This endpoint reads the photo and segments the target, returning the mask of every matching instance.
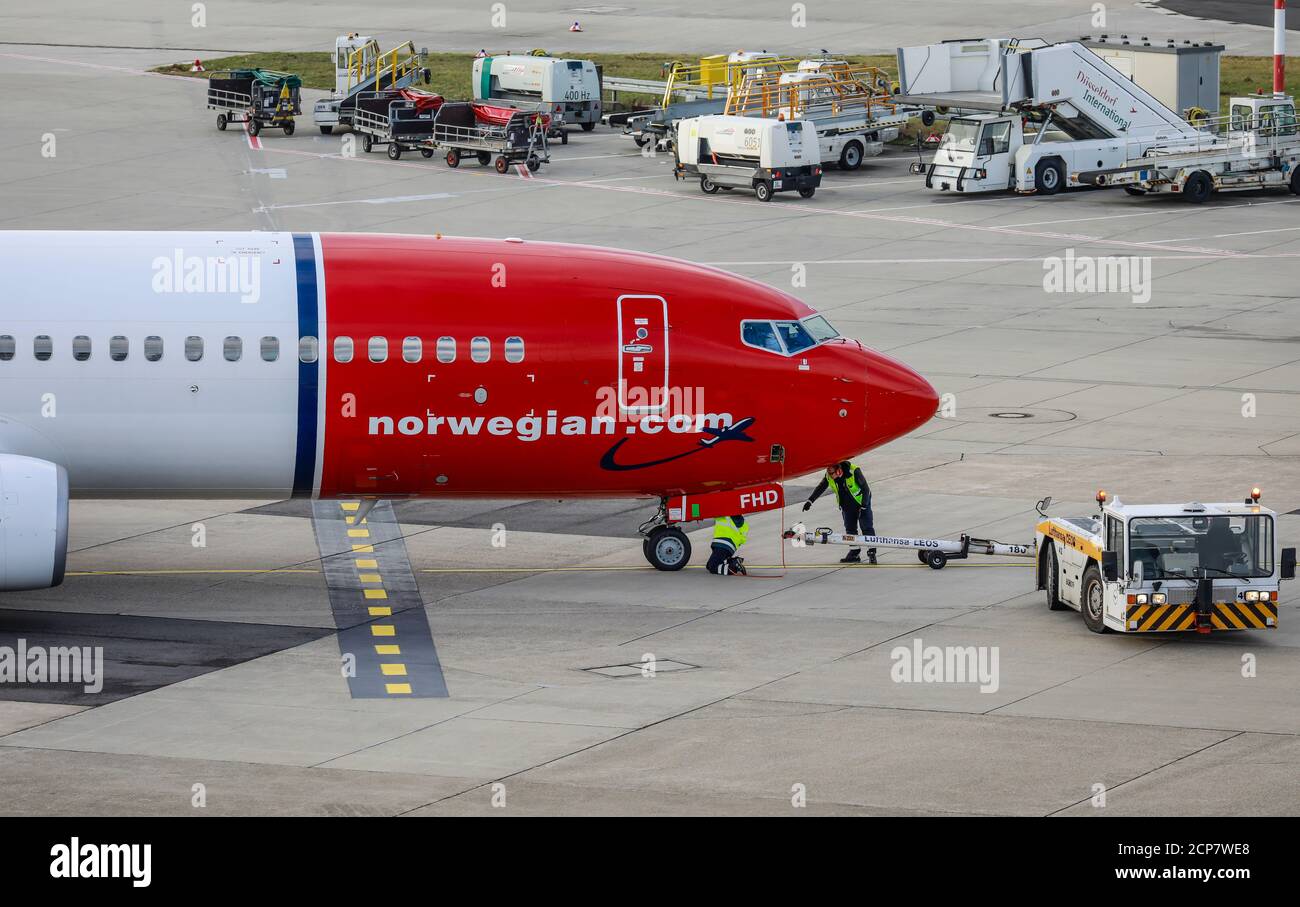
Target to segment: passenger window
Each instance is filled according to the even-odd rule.
[[[127,360],[129,351],[129,342],[127,337],[120,335],[114,335],[110,340],[109,354],[112,361],[119,362]]]
[[[768,321],[744,321],[742,325],[742,342],[746,345],[782,354],[784,351],[772,323]]]
[[[153,362],[160,361],[163,355],[163,341],[160,336],[152,335],[146,337],[144,341],[144,356],[147,361]]]
[[[373,363],[381,363],[386,361],[388,357],[388,340],[384,337],[370,337],[368,343],[368,358]]]
[[[505,344],[505,358],[507,362],[516,363],[523,361],[525,354],[524,342],[522,338],[517,336],[507,337]]]
[[[437,360],[441,363],[451,363],[455,361],[456,357],[456,342],[454,338],[447,336],[439,337],[436,344],[436,352]]]
[[[300,362],[306,364],[316,363],[319,354],[318,347],[319,347],[318,340],[315,336],[305,336],[300,338],[298,349],[298,357]]]
[[[334,358],[337,363],[349,363],[353,357],[353,342],[351,337],[347,336],[337,336],[334,342]]]
[[[278,338],[273,336],[263,336],[260,342],[260,352],[262,360],[268,362],[274,362],[278,360],[280,350]]]
[[[490,342],[487,337],[478,336],[471,339],[471,348],[470,352],[472,361],[478,363],[484,363],[490,360]]]
[[[403,339],[402,348],[402,353],[403,361],[410,363],[417,363],[421,361],[422,355],[422,340],[418,337],[407,337]]]
[[[196,362],[202,359],[204,351],[204,343],[202,337],[190,335],[186,338],[184,348],[184,354],[186,359],[191,362]]]
[[[15,338],[11,335],[0,335],[0,361],[11,361],[14,357],[16,350],[16,343]]]
[[[52,357],[53,347],[53,343],[50,335],[39,335],[34,338],[34,352],[35,358],[39,361],[47,361]]]
[[[223,342],[223,355],[226,361],[232,362],[236,362],[240,360],[242,355],[242,341],[240,337],[236,336],[227,336]]]
[[[91,353],[91,341],[89,337],[85,335],[79,335],[73,338],[72,350],[74,361],[83,362],[89,360]]]

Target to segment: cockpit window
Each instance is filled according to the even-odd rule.
[[[819,343],[839,336],[839,332],[830,324],[824,316],[816,315],[804,319],[803,323],[815,341]]]
[[[817,342],[801,322],[795,321],[775,322],[779,334],[789,354],[795,354],[815,346]]]
[[[783,354],[784,350],[771,322],[765,321],[744,321],[742,325],[742,341],[747,345]]]
[[[821,343],[841,336],[822,315],[812,315],[800,321],[777,321],[755,320],[742,322],[742,341],[745,345],[788,356],[803,352]]]

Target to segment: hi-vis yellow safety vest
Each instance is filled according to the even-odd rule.
[[[746,521],[742,526],[737,526],[730,517],[722,517],[715,520],[714,534],[713,538],[715,542],[721,541],[730,544],[734,550],[746,543],[750,524]]]
[[[850,463],[847,471],[843,479],[848,492],[860,507],[863,500],[863,491],[856,481],[855,476],[857,469],[855,465]],[[830,485],[836,485],[839,480],[829,478]]]

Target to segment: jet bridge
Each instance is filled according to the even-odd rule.
[[[907,103],[941,106],[962,110],[1013,111],[1043,119],[1050,114],[1052,126],[1076,141],[1154,135],[1194,135],[1197,131],[1178,114],[1079,42],[1048,43],[1039,39],[988,38],[899,48],[897,54],[900,89],[896,100]]]

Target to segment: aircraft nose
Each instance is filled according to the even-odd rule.
[[[865,431],[872,448],[909,433],[930,420],[935,414],[938,403],[938,394],[926,379],[906,365],[884,354],[867,349],[866,398]]]

